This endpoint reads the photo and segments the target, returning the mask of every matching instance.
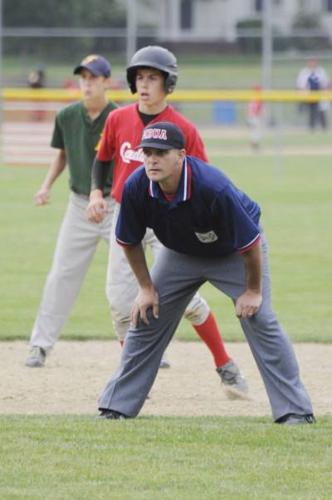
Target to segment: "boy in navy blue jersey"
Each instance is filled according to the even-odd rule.
[[[139,291],[132,310],[132,326],[127,334],[120,366],[106,387],[99,401],[100,416],[108,419],[134,417],[139,413],[155,379],[162,354],[172,337],[188,303],[201,285],[208,281],[231,298],[267,390],[275,422],[293,424],[314,422],[311,402],[300,379],[298,366],[291,344],[277,321],[271,306],[266,242],[260,226],[260,207],[241,191],[219,170],[196,158],[186,156],[183,135],[178,127],[168,122],[158,122],[145,127],[140,145],[144,155],[144,165],[131,175],[126,182],[116,231],[117,239],[123,248],[139,284]],[[150,274],[146,262],[141,243],[147,228],[152,228],[165,247],[160,253]]]

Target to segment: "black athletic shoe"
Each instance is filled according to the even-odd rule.
[[[108,409],[102,409],[101,408],[100,413],[97,417],[99,419],[123,419],[127,418],[126,416],[114,410]]]
[[[308,414],[302,415],[291,413],[285,415],[277,420],[276,423],[288,425],[308,424],[312,424],[316,423],[316,420],[313,414]]]

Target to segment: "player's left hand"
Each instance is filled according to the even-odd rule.
[[[42,187],[40,190],[35,193],[34,197],[34,201],[35,205],[40,206],[47,204],[49,202],[50,192],[49,188]]]
[[[87,216],[89,221],[95,223],[101,223],[104,219],[107,213],[108,209],[108,205],[106,200],[102,198],[97,198],[95,199],[91,199],[87,207]]]
[[[158,318],[159,314],[159,297],[157,291],[152,287],[148,288],[140,288],[139,292],[134,302],[131,313],[131,322],[134,327],[137,327],[139,319],[142,319],[143,322],[148,325],[149,321],[147,315],[148,309],[152,308],[153,317]]]
[[[262,302],[262,294],[251,290],[246,290],[242,295],[238,297],[235,306],[235,311],[238,318],[243,318],[252,317],[256,313],[260,306]]]

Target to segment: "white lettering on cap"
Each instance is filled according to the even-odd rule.
[[[166,141],[167,141],[167,129],[151,128],[149,129],[145,129],[143,132],[143,136],[142,138],[143,140],[148,139],[160,139]]]

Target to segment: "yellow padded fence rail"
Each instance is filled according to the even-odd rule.
[[[239,90],[220,90],[216,89],[204,90],[195,90],[177,89],[175,93],[168,96],[168,100],[182,102],[201,102],[224,101],[233,101],[244,102],[254,100],[259,100],[269,102],[317,102],[321,100],[332,101],[332,91],[324,91],[318,92],[286,90],[265,90],[261,91]],[[79,89],[52,89],[4,88],[2,91],[3,100],[14,101],[70,101],[80,99],[81,94]],[[115,101],[127,101],[136,100],[137,96],[132,94],[127,90],[114,89],[108,92],[108,97]]]

